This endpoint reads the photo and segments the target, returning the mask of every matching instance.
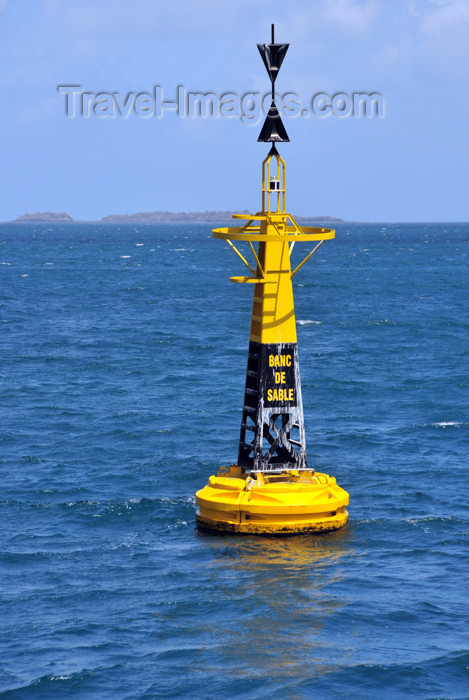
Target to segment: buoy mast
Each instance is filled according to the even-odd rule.
[[[254,215],[234,214],[233,218],[247,221],[243,226],[215,229],[212,236],[226,240],[248,269],[249,275],[230,277],[233,282],[254,284],[254,290],[245,387],[237,464],[227,468],[222,467],[196,495],[198,507],[197,524],[200,529],[229,533],[276,534],[318,533],[337,529],[347,521],[348,494],[336,484],[334,477],[316,472],[308,466],[300,378],[292,279],[324,241],[334,238],[335,233],[332,229],[300,226],[286,209],[285,163],[277,151],[276,143],[290,141],[275,104],[275,82],[290,44],[275,43],[273,24],[271,44],[257,44],[272,85],[271,104],[259,137],[258,142],[272,143],[270,150],[262,165],[262,210]],[[290,258],[295,243],[313,243],[313,248],[293,271]],[[246,242],[253,261],[249,261],[237,246]]]

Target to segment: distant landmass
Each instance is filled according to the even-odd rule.
[[[42,222],[51,223],[55,222],[59,223],[68,222],[74,222],[73,218],[67,213],[40,212],[32,214],[25,214],[19,217],[14,221],[21,222]]]
[[[106,223],[175,223],[179,222],[196,223],[213,223],[232,220],[232,211],[179,212],[157,211],[155,212],[142,212],[131,214],[114,214],[103,217],[99,222]],[[75,221],[68,213],[39,212],[32,214],[25,214],[14,220],[15,222],[68,223],[83,223]],[[310,217],[296,217],[299,222],[326,222],[331,223],[342,222],[343,220],[339,218],[328,216],[312,216]],[[237,213],[246,214],[251,214],[247,209]]]
[[[126,214],[122,215],[116,214],[105,216],[100,221],[106,223],[170,223],[177,222],[208,223],[231,219],[232,212],[222,211],[185,212],[154,211],[156,212],[140,212],[132,214]],[[247,210],[238,213],[249,214]]]
[[[221,221],[232,221],[232,211],[207,211],[202,212],[170,212],[166,211],[148,212],[144,212],[125,215],[120,215],[116,214],[103,217],[100,221],[111,223],[172,223],[170,222],[215,223]],[[343,220],[325,215],[320,217],[295,217],[300,221],[318,221],[339,222]],[[251,214],[250,210],[244,210],[236,213],[245,214]]]

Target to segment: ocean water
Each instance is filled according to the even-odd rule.
[[[295,299],[309,463],[334,477],[350,493],[349,524],[337,533],[316,537],[271,538],[205,536],[195,532],[195,493],[219,467],[236,459],[249,329],[252,288],[228,283],[229,274],[241,274],[241,264],[225,244],[211,239],[209,225],[0,225],[1,516],[0,521],[0,696],[7,698],[469,698],[468,509],[469,473],[468,258],[469,224],[339,224],[335,241],[327,242],[295,278]]]

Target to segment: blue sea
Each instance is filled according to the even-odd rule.
[[[252,286],[231,284],[228,276],[243,273],[242,264],[223,242],[212,240],[210,225],[1,224],[0,229],[1,516],[0,521],[0,695],[5,698],[224,698],[469,698],[469,405],[469,224],[338,224],[336,240],[326,243],[293,279],[309,464],[333,476],[350,493],[349,524],[339,532],[321,536],[274,538],[206,536],[195,531],[195,493],[219,467],[236,461],[251,310]],[[310,251],[295,246],[294,263]]]

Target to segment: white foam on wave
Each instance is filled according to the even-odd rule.
[[[19,276],[23,277],[21,278],[26,278],[30,276],[27,274],[23,274]]]
[[[174,523],[170,523],[167,525],[167,529],[170,530],[177,529],[183,527],[187,527],[188,523],[187,521],[183,520],[178,520]]]
[[[463,424],[461,422],[453,421],[450,421],[446,422],[439,422],[431,424],[435,427],[443,427],[443,428],[451,426],[455,426],[459,427]]]
[[[135,243],[136,247],[140,247],[144,246],[144,243],[136,243],[136,245]]]
[[[305,320],[298,320],[298,324],[302,326],[305,325],[322,325],[322,322],[320,321],[307,319]]]
[[[132,257],[129,255],[121,255],[120,258],[124,259],[128,259]]]
[[[11,263],[9,262],[1,262],[0,264],[3,265],[7,266],[11,266]]]

